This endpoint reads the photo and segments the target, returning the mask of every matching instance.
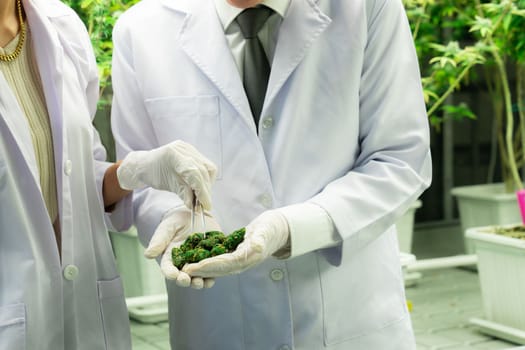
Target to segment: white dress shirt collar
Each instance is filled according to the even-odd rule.
[[[231,5],[225,0],[215,0],[215,4],[217,13],[225,31],[228,27],[235,19],[238,14],[244,10],[242,9]],[[290,4],[291,0],[264,0],[260,3],[270,8],[280,15],[283,19],[284,18]]]

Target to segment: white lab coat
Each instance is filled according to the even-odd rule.
[[[97,70],[89,40],[84,26],[73,11],[57,0],[23,0],[45,94],[53,135],[62,244],[62,262],[59,257],[54,232],[39,187],[39,177],[28,123],[3,75],[0,73],[0,336],[0,350],[52,350],[101,350],[110,349],[127,350],[131,348],[129,324],[121,280],[117,272],[105,223],[101,194],[102,175],[109,164],[104,162],[105,152],[90,121],[95,112],[98,95]]]
[[[218,178],[213,188],[213,213],[225,232],[244,226],[264,210],[307,201],[318,204],[326,210],[343,240],[341,245],[286,260],[269,259],[258,266],[237,276],[218,278],[213,289],[198,291],[180,288],[169,282],[171,345],[176,350],[267,350],[271,349],[404,350],[416,349],[405,299],[394,222],[430,183],[431,167],[428,126],[414,47],[406,17],[400,0],[292,0],[280,29],[267,93],[257,134],[238,72],[228,46],[212,0],[144,0],[119,18],[114,31],[113,83],[114,97],[112,123],[120,157],[132,150],[151,149],[177,139],[191,143],[218,165]],[[147,189],[135,197],[136,223],[143,243],[147,242],[166,210],[180,203],[173,195]]]

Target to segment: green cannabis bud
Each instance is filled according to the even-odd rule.
[[[185,262],[185,258],[183,254],[184,253],[182,249],[177,247],[176,247],[172,249],[172,260],[174,265],[179,269],[180,269],[184,266]]]
[[[211,256],[215,256],[223,254],[227,252],[227,249],[223,246],[225,245],[220,244],[213,247],[210,252],[211,254]]]
[[[225,248],[229,251],[234,251],[239,244],[243,241],[245,233],[245,228],[241,228],[241,229],[234,231],[229,235],[225,238],[224,244]]]
[[[233,252],[242,241],[243,241],[245,233],[245,228],[241,228],[226,236],[225,234],[219,231],[210,231],[205,233],[194,233],[187,237],[187,238],[180,247],[174,247],[171,252],[172,256],[172,262],[179,270],[187,263],[195,263],[210,257]]]

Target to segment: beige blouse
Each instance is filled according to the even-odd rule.
[[[30,31],[28,29],[26,39],[20,55],[15,60],[8,62],[0,61],[0,69],[18,101],[21,108],[27,119],[30,129],[35,156],[38,165],[40,185],[42,193],[50,218],[53,223],[57,217],[58,210],[53,143],[50,122],[40,77],[32,48]],[[19,34],[13,40],[0,50],[0,54],[8,54],[13,52],[19,40]]]

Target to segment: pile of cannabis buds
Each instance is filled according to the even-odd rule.
[[[190,235],[180,247],[176,247],[172,249],[172,260],[174,265],[180,270],[186,263],[195,263],[207,258],[227,253],[233,252],[242,241],[243,241],[245,233],[245,228],[241,228],[226,236],[225,234],[219,231],[210,231],[205,233],[194,233]]]

